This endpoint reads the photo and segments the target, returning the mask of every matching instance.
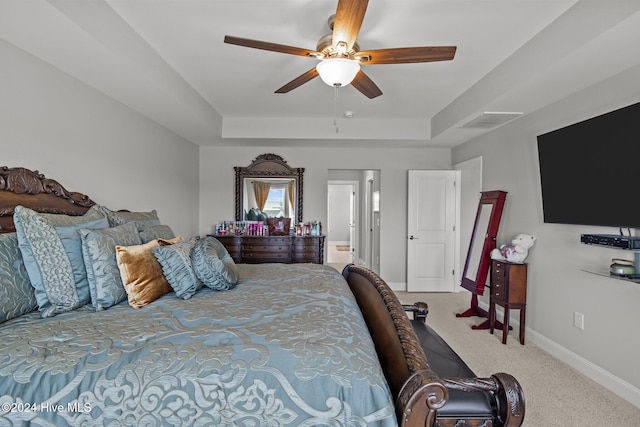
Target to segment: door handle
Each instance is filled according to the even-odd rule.
[[[420,238],[414,237],[413,235],[408,238],[411,240],[416,240]]]

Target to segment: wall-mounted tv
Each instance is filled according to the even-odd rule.
[[[544,219],[544,223],[557,223],[640,228],[640,102],[539,136],[537,136]]]

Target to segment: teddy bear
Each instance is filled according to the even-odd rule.
[[[529,249],[534,245],[536,238],[535,236],[527,234],[517,234],[512,240],[510,245],[502,245],[498,248],[493,249],[490,255],[492,259],[507,261],[515,263],[523,263],[528,254]]]

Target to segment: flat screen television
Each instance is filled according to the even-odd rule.
[[[537,136],[544,219],[544,223],[555,223],[640,228],[640,107],[638,103],[541,135]]]

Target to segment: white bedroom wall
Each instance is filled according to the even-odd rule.
[[[450,149],[431,149],[401,148],[393,149],[371,148],[364,149],[350,148],[302,148],[278,147],[275,142],[273,146],[259,147],[200,147],[200,193],[200,233],[209,233],[217,222],[227,219],[234,219],[234,166],[248,166],[259,154],[272,153],[281,155],[291,167],[304,167],[304,221],[318,220],[326,224],[327,210],[327,183],[330,169],[369,169],[380,170],[381,235],[380,240],[381,276],[395,288],[404,289],[406,284],[407,172],[410,169],[450,169]]]
[[[127,107],[40,60],[0,39],[0,80],[3,84],[0,99],[0,166],[19,166],[37,170],[49,178],[57,180],[68,190],[87,194],[96,202],[113,209],[146,210],[156,209],[163,223],[170,225],[176,233],[188,236],[198,233],[198,147]]]
[[[527,260],[529,264],[527,317],[528,337],[629,400],[640,407],[640,371],[636,368],[640,345],[637,329],[640,324],[640,284],[597,276],[580,270],[589,267],[608,267],[614,257],[632,258],[631,254],[619,250],[589,246],[580,243],[580,233],[616,233],[612,228],[544,223],[543,219],[536,136],[640,101],[640,66],[629,70],[456,148],[452,151],[452,162],[456,163],[479,156],[483,158],[483,190],[502,189],[508,193],[497,243],[508,242],[514,234],[523,232],[536,235],[538,239]],[[609,203],[612,209],[624,209],[624,203],[611,199],[605,194],[599,194],[600,203]],[[573,312],[585,314],[585,329],[581,330],[573,326]],[[638,159],[620,159],[628,166]],[[628,183],[631,189],[638,183]],[[628,144],[639,143],[636,139]],[[486,296],[481,301],[486,304]]]

